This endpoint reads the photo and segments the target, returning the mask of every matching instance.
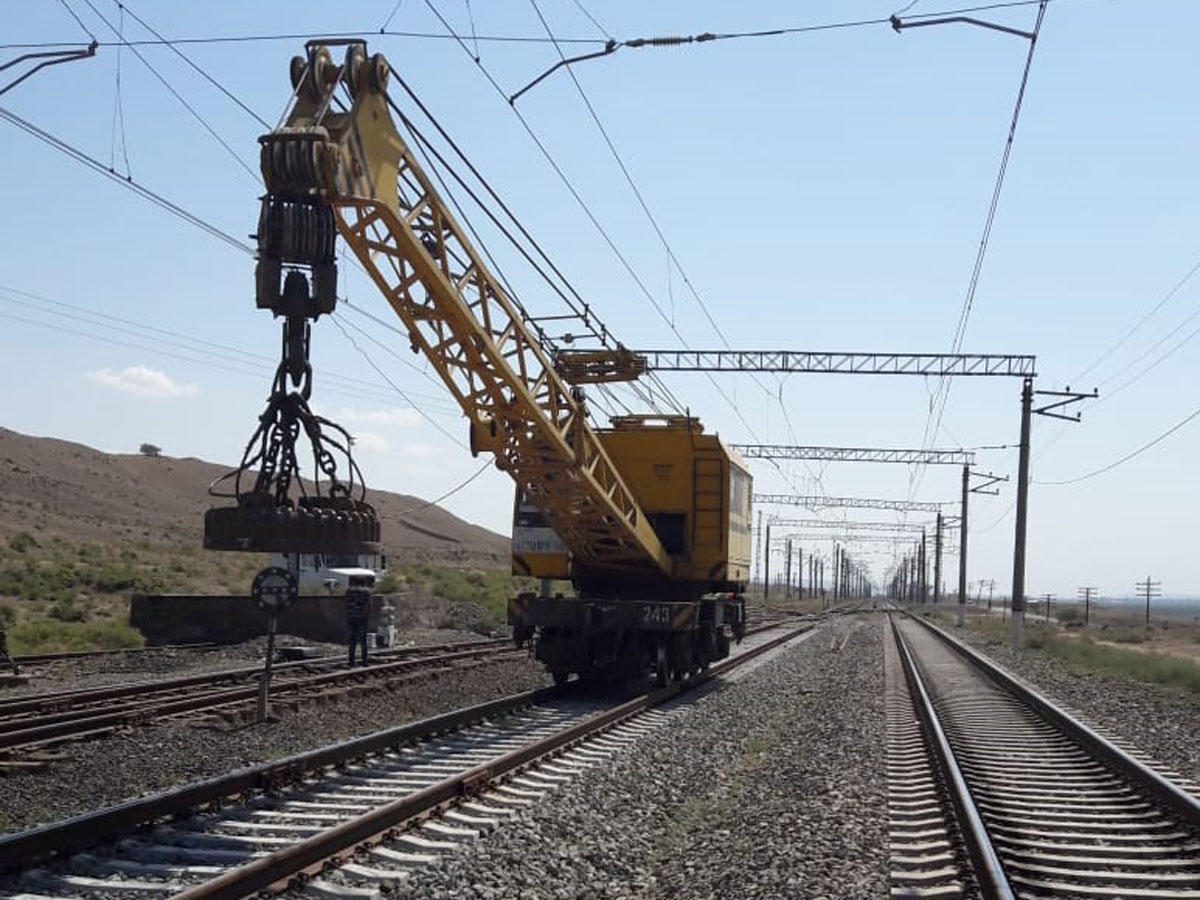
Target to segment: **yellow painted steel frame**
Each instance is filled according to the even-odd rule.
[[[672,561],[588,421],[583,408],[485,265],[400,137],[377,87],[365,84],[357,90],[350,112],[322,123],[339,152],[323,154],[324,198],[334,208],[340,233],[407,328],[414,348],[426,356],[470,420],[472,449],[493,451],[497,467],[508,472],[544,515],[572,553],[574,569],[671,575]],[[395,165],[397,191],[374,189]]]

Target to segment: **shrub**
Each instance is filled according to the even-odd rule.
[[[80,606],[73,598],[59,600],[51,605],[47,615],[51,618],[63,622],[82,622],[88,619],[88,610]]]
[[[0,627],[6,628],[15,623],[17,616],[17,611],[15,605],[7,601],[0,601]]]
[[[114,650],[140,647],[144,645],[144,639],[139,631],[122,622],[111,621],[91,622],[62,622],[51,618],[16,625],[9,633],[9,649],[14,655],[91,650]]]
[[[30,549],[39,546],[38,542],[32,535],[25,531],[21,531],[11,536],[8,541],[8,546],[14,551],[18,553],[25,553]]]

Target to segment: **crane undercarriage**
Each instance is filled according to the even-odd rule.
[[[536,659],[543,663],[559,684],[575,673],[584,683],[617,684],[639,680],[652,673],[661,685],[688,678],[729,655],[731,639],[740,641],[745,631],[745,604],[742,595],[724,594],[684,602],[546,597],[524,592],[509,601],[508,614],[518,646],[531,645]]]

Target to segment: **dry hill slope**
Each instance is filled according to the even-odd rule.
[[[33,529],[72,540],[112,543],[127,541],[169,542],[199,547],[202,537],[204,511],[211,505],[207,486],[229,468],[193,458],[149,457],[130,454],[108,454],[77,443],[25,435],[0,427],[0,531],[7,533]],[[483,565],[507,563],[509,539],[462,520],[436,506],[426,506],[420,498],[373,490],[368,498],[380,514],[385,550],[396,558]]]

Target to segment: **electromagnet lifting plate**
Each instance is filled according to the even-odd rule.
[[[214,550],[283,553],[372,554],[381,552],[380,523],[372,507],[364,502],[342,497],[301,497],[299,508],[249,503],[209,509],[205,515],[204,548]]]

